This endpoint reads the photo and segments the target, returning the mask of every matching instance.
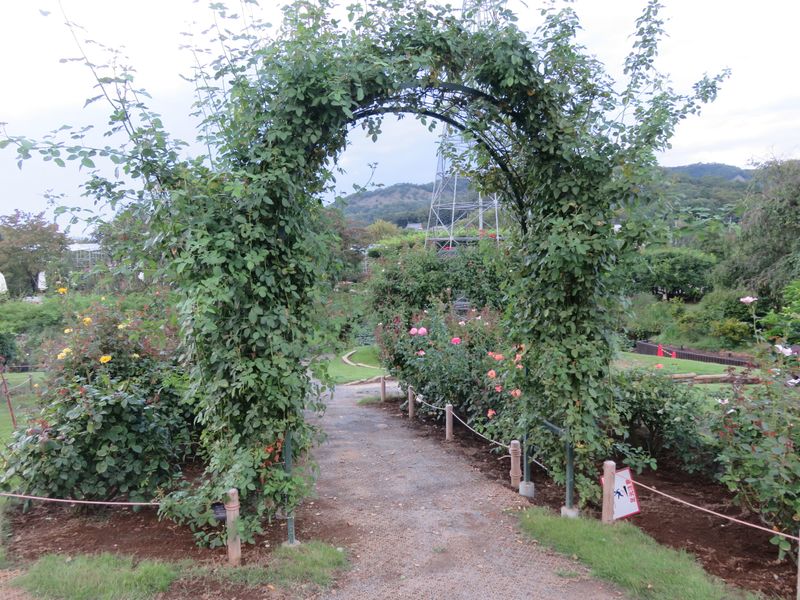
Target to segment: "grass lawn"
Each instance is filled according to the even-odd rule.
[[[29,382],[29,376],[33,377],[33,383],[37,384],[44,379],[44,372],[31,372],[29,373],[6,373],[5,375],[9,388],[20,386],[15,389],[10,389],[11,400],[17,420],[18,426],[24,425],[30,417],[39,412],[37,395],[30,393]],[[13,430],[11,418],[7,406],[5,395],[0,392],[0,443],[3,443],[9,439]]]
[[[338,356],[331,359],[328,364],[328,371],[336,384],[346,383],[371,378],[385,374],[384,370],[380,368],[371,368],[348,365]],[[358,362],[379,367],[379,362],[377,356],[377,349],[373,346],[361,346],[356,349],[356,352],[349,358],[353,363]]]
[[[626,352],[622,352],[614,363],[616,367],[621,369],[634,368],[655,369],[655,365],[660,364],[664,367],[658,371],[664,374],[681,374],[694,373],[698,375],[719,374],[726,374],[730,367],[720,364],[703,362],[681,359],[673,359],[667,356],[662,357]],[[733,368],[737,373],[742,368]]]
[[[33,383],[38,383],[42,381],[44,377],[44,372],[40,371],[30,371],[32,372],[18,373],[5,373],[5,377],[8,383],[9,387],[12,387],[23,384],[28,382],[30,375],[33,379]]]
[[[599,521],[581,518],[568,519],[557,516],[549,510],[538,507],[528,509],[521,514],[521,527],[532,538],[564,554],[572,556],[589,566],[594,576],[614,583],[627,591],[633,598],[645,600],[673,600],[679,598],[683,600],[757,600],[758,596],[727,586],[722,581],[707,574],[691,555],[662,546],[632,524],[624,522],[606,525]]]
[[[357,405],[361,406],[379,403],[381,402],[381,398],[378,394],[374,396],[369,396],[361,398],[357,401]]]
[[[38,598],[57,600],[153,600],[168,589],[175,580],[209,579],[257,588],[269,584],[290,589],[311,584],[320,588],[328,587],[333,581],[335,574],[349,566],[346,553],[320,541],[309,541],[295,548],[279,547],[272,553],[267,564],[260,565],[254,564],[235,568],[194,566],[188,561],[173,563],[147,560],[139,561],[131,557],[108,554],[69,557],[55,554],[43,556],[29,567],[25,574],[14,580],[13,585],[26,590]]]
[[[360,363],[380,368],[380,363],[377,346],[361,346],[356,349],[354,353],[350,358],[351,361],[355,363]]]
[[[94,556],[78,556],[73,558],[59,555],[47,555],[40,558],[29,568],[28,572],[15,580],[14,585],[22,588],[39,598],[66,600],[151,600],[157,593],[166,591],[179,574],[178,567],[163,562],[147,561],[134,562],[133,558],[104,554]]]
[[[38,398],[35,394],[25,394],[23,395],[12,395],[11,401],[15,414],[18,426],[19,427],[25,426],[29,418],[39,413]],[[11,417],[9,413],[5,396],[0,393],[0,445],[10,440],[13,429]]]
[[[323,542],[313,540],[294,547],[280,547],[275,549],[266,565],[247,565],[233,568],[227,567],[217,569],[207,574],[216,579],[249,586],[258,586],[269,583],[288,588],[303,584],[310,583],[320,587],[327,587],[332,583],[335,573],[346,568],[349,563],[345,553]],[[202,568],[189,571],[193,576],[202,575],[206,570]]]

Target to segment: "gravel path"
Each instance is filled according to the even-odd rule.
[[[515,511],[527,503],[509,487],[491,481],[470,466],[464,456],[446,446],[446,442],[418,437],[403,421],[375,407],[356,405],[359,398],[379,394],[379,385],[338,386],[321,423],[329,438],[315,453],[321,471],[318,483],[320,521],[341,521],[352,527],[354,543],[350,544],[352,567],[322,598],[365,599],[521,599],[598,600],[623,598],[623,594],[608,584],[593,580],[582,565],[529,542],[519,531]]]

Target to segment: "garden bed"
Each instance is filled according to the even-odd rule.
[[[231,576],[216,575],[216,570],[227,565],[226,548],[209,549],[197,547],[189,529],[166,520],[159,520],[155,509],[149,508],[137,511],[127,508],[108,508],[86,511],[62,505],[37,503],[24,515],[19,507],[6,508],[6,518],[11,534],[5,544],[8,559],[13,565],[24,566],[45,555],[58,554],[73,557],[86,554],[108,553],[133,556],[138,560],[148,559],[180,563],[193,562],[189,573],[175,581],[163,599],[172,600],[235,597],[240,600],[256,600],[264,597],[264,589],[229,580]],[[304,503],[297,511],[296,524],[297,538],[303,540],[321,540],[336,546],[350,546],[354,540],[353,527],[346,523],[317,521],[317,516],[327,500],[322,498]],[[287,539],[285,520],[277,520],[267,527],[264,534],[256,537],[256,543],[243,548],[243,565],[262,565],[269,562],[273,551]],[[291,593],[284,594],[280,587],[271,586],[269,597],[276,599],[294,597]]]
[[[638,487],[642,512],[629,520],[662,544],[693,553],[707,571],[733,585],[749,590],[760,592],[770,597],[794,598],[796,586],[796,568],[790,561],[777,562],[777,548],[769,542],[769,535],[693,510]],[[755,516],[732,503],[732,494],[722,486],[662,465],[661,469],[634,477],[645,484],[698,505],[760,525]],[[472,465],[490,477],[509,485],[508,460],[498,460],[499,454],[491,453],[489,445],[456,422],[454,426],[455,447],[469,457]],[[558,510],[564,503],[564,488],[555,484],[538,466],[532,465],[532,478],[535,484],[536,496],[532,503]],[[444,423],[419,417],[410,424],[422,435],[440,438],[444,444]],[[401,418],[407,415],[396,401],[375,405]],[[599,519],[599,512],[589,509],[584,513]]]

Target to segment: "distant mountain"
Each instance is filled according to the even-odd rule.
[[[753,171],[718,163],[698,163],[690,165],[663,168],[664,176],[660,193],[672,209],[728,214],[732,214],[734,208],[745,195]],[[334,204],[343,210],[346,217],[366,225],[380,219],[393,222],[402,227],[413,222],[427,223],[433,184],[398,183],[377,189],[350,195]],[[461,179],[458,194],[474,194],[468,187],[468,181]]]
[[[352,194],[333,204],[342,209],[346,217],[366,225],[380,219],[396,223],[402,227],[409,222],[427,222],[428,212],[431,200],[432,184],[421,184],[400,183],[373,190]]]
[[[720,163],[696,163],[689,165],[663,168],[666,172],[676,174],[682,174],[695,179],[708,178],[717,178],[730,181],[749,181],[752,177],[752,170],[747,170],[737,167]]]

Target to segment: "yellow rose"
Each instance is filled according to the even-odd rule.
[[[112,356],[108,355],[104,355],[99,358],[99,362],[103,364],[110,362],[112,360]]]
[[[91,324],[92,323],[92,319],[89,317],[84,317],[82,320],[83,324],[87,326]]]
[[[68,291],[68,289],[64,287],[61,287],[57,289],[57,293],[61,295],[63,295],[67,293]]]
[[[117,327],[118,330],[122,330],[126,328],[128,326],[124,323],[119,323]]]
[[[73,329],[69,328],[65,328],[67,329],[64,329],[64,334],[69,334],[73,332]]]

